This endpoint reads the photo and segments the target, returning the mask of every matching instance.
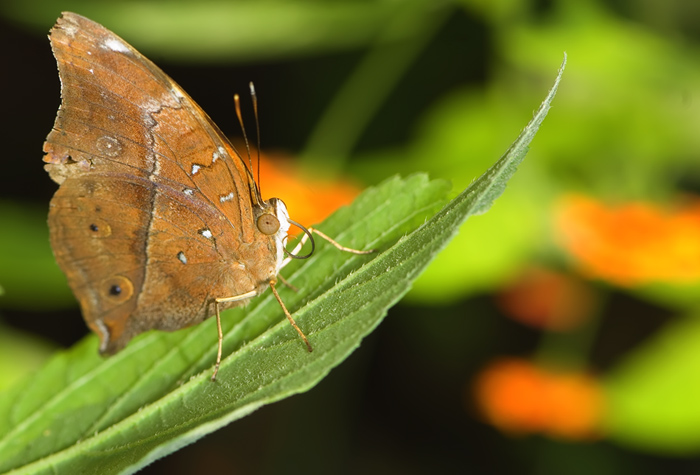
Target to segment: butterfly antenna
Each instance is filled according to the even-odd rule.
[[[251,81],[249,84],[251,97],[253,105],[256,128],[257,146],[257,182],[259,188],[260,186],[260,158],[261,140],[259,119],[258,108],[258,103],[257,96],[253,82]]]
[[[240,98],[237,92],[234,96],[234,100],[236,112],[242,132],[247,152],[250,169],[251,174],[253,170],[252,167],[252,163],[250,147],[242,115],[240,103]]]
[[[239,94],[234,94],[234,99],[236,112],[242,132],[247,153],[249,165],[245,166],[248,172],[248,178],[250,187],[253,194],[253,199],[259,206],[262,200],[259,188],[254,178],[253,173],[252,163],[250,146],[241,112],[240,99]]]

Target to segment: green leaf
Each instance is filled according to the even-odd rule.
[[[187,330],[171,333],[151,332],[136,339],[120,354],[105,360],[96,357],[97,341],[93,336],[54,358],[38,374],[0,395],[0,472],[15,469],[14,473],[129,473],[265,405],[313,387],[334,367],[343,361],[381,321],[388,309],[408,291],[412,282],[440,252],[470,215],[484,212],[502,192],[524,156],[555,95],[564,64],[552,89],[532,120],[504,156],[466,190],[433,215],[443,205],[448,187],[444,181],[429,181],[425,175],[415,175],[405,179],[394,178],[362,194],[351,206],[341,209],[319,227],[349,247],[378,249],[377,253],[363,257],[340,252],[329,245],[321,245],[312,259],[291,264],[283,273],[300,291],[296,293],[282,288],[282,297],[315,348],[309,354],[269,293],[254,299],[246,309],[237,309],[224,315],[224,358],[216,384],[209,381],[216,352],[216,332],[213,319]]]

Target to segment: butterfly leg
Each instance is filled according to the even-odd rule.
[[[314,233],[328,242],[341,251],[359,255],[371,254],[377,251],[374,249],[366,250],[361,250],[345,247],[316,228],[310,227],[308,229],[308,233],[304,233],[304,234],[299,242],[292,251],[287,253],[295,255],[299,253],[304,245],[309,239],[312,233]],[[287,265],[293,258],[288,255],[282,263],[281,268]]]
[[[369,254],[376,252],[376,250],[372,249],[364,251],[365,250],[358,250],[346,247],[342,245],[328,236],[324,233],[317,229],[313,228],[309,228],[309,231],[316,234],[330,243],[334,246],[341,251],[360,255]]]
[[[216,381],[216,377],[219,369],[222,356],[223,336],[220,314],[219,304],[228,302],[244,300],[251,298],[257,295],[256,291],[251,291],[237,296],[215,299],[215,305],[218,336],[218,349],[214,372],[211,377],[212,382]]]
[[[287,318],[292,326],[298,333],[302,339],[305,343],[309,352],[314,351],[310,343],[305,335],[299,327],[287,309],[280,297],[275,287],[275,282],[271,280],[269,283],[269,285],[275,297],[282,308]]]
[[[283,284],[290,289],[295,292],[299,292],[299,289],[295,286],[290,283],[280,274],[278,274],[278,278],[282,283]]]
[[[306,230],[302,227],[305,231],[304,235],[293,251],[288,255],[296,255],[301,249],[306,242],[310,239],[313,232],[329,242],[341,251],[348,252],[355,254],[369,254],[375,252],[374,249],[366,251],[357,250],[343,246],[319,230],[312,228]],[[290,323],[305,343],[309,352],[314,351],[308,339],[299,327],[287,309],[280,297],[275,287],[276,281],[270,280],[269,285],[275,297],[282,308],[286,316]],[[290,262],[293,257],[287,257],[282,263],[280,269]],[[296,291],[296,289],[284,279],[280,276],[278,276],[283,283]]]

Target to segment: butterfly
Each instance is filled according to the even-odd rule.
[[[53,253],[79,303],[86,323],[99,336],[101,354],[115,354],[137,335],[151,329],[173,331],[196,324],[215,314],[218,328],[218,352],[212,380],[216,379],[222,355],[221,311],[242,304],[270,287],[289,321],[311,351],[312,346],[281,300],[275,286],[281,269],[297,255],[304,242],[316,233],[342,250],[362,254],[372,252],[347,249],[314,228],[307,229],[292,220],[282,199],[263,200],[250,167],[210,118],[178,84],[126,42],[101,25],[75,13],[64,12],[50,32],[50,41],[59,69],[62,102],[53,127],[44,144],[46,170],[59,187],[51,201],[48,222]],[[297,225],[306,233],[294,251],[285,251],[289,226]]]

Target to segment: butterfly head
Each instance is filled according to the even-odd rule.
[[[277,272],[281,268],[285,255],[285,247],[288,233],[290,226],[290,218],[286,206],[283,201],[277,198],[272,198],[267,201],[262,202],[262,206],[258,207],[258,211],[255,218],[258,231],[273,238],[276,246],[277,262]]]

